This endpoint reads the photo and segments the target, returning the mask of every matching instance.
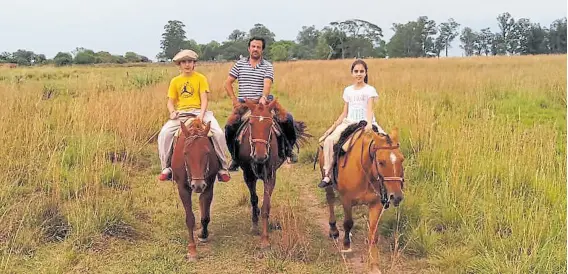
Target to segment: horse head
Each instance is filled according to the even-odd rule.
[[[190,177],[190,188],[197,193],[203,192],[207,186],[206,177],[209,172],[209,155],[214,152],[211,147],[208,135],[211,126],[209,121],[205,126],[201,120],[195,119],[187,126],[181,121],[181,129],[185,138],[184,143],[184,150],[183,150],[185,165]]]
[[[403,165],[404,157],[399,148],[400,147],[399,142],[398,130],[396,127],[391,133],[391,135],[386,135],[373,133],[372,142],[369,148],[370,150],[370,155],[373,161],[372,174],[373,178],[376,178],[384,187],[388,201],[392,201],[395,207],[399,205],[403,198],[404,176],[404,169]]]
[[[273,132],[272,127],[274,122],[272,111],[275,110],[278,112],[278,117],[282,116],[284,117],[287,115],[281,110],[280,106],[276,100],[271,101],[268,105],[254,103],[252,100],[246,100],[245,103],[247,107],[251,112],[248,123],[249,136],[251,148],[251,157],[256,164],[263,164],[269,159],[270,151],[270,146],[273,136]]]

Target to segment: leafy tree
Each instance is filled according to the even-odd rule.
[[[186,39],[185,25],[181,21],[175,20],[171,20],[164,26],[164,32],[162,35],[161,45],[162,51],[157,57],[159,59],[163,58],[167,60],[170,60],[184,47]]]
[[[71,65],[73,62],[73,58],[71,54],[66,52],[58,52],[54,58],[53,60],[57,67],[58,66],[62,66]]]
[[[435,47],[435,51],[438,57],[441,49],[445,49],[445,56],[448,57],[448,50],[451,46],[451,42],[458,36],[459,32],[457,30],[460,24],[456,22],[452,17],[446,22],[441,23],[438,29],[440,35],[436,39]]]
[[[460,41],[462,42],[461,48],[465,51],[465,55],[468,56],[473,56],[475,52],[475,45],[478,39],[477,35],[471,28],[467,27],[462,30],[460,37]]]

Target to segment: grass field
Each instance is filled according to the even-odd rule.
[[[248,194],[240,170],[230,183],[216,184],[213,201],[210,243],[198,245],[200,260],[188,264],[184,259],[187,237],[183,209],[174,184],[155,180],[160,169],[155,140],[145,143],[167,121],[166,90],[170,78],[178,73],[175,67],[112,67],[28,68],[0,70],[0,201],[0,273],[83,273],[346,273],[360,270],[342,258],[324,228],[326,212],[324,192],[316,187],[320,176],[311,166],[317,139],[341,113],[343,88],[350,83],[350,61],[306,61],[275,64],[276,81],[273,92],[296,119],[305,121],[315,138],[301,150],[300,163],[279,170],[273,201],[271,251],[257,251],[259,237],[251,234]],[[392,273],[566,273],[566,60],[564,56],[382,60],[369,60],[369,81],[381,94],[374,113],[385,131],[399,126],[406,171],[405,199],[399,209],[388,209],[380,224],[383,254],[381,268]],[[212,91],[210,107],[223,126],[232,107],[222,88],[231,64],[203,65],[196,68],[209,78]],[[356,210],[354,242],[361,249],[365,232],[365,207]]]

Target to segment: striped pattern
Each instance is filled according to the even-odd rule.
[[[243,58],[237,61],[230,71],[229,74],[238,80],[238,98],[243,99],[247,98],[252,99],[259,99],[262,95],[264,84],[264,79],[267,78],[274,81],[274,74],[273,65],[269,62],[263,59],[256,67],[252,67],[249,62],[249,58]]]

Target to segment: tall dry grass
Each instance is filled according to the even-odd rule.
[[[380,124],[388,131],[397,125],[402,131],[402,145],[406,160],[407,188],[401,210],[399,249],[408,257],[425,258],[434,269],[454,273],[566,273],[566,56],[452,59],[369,60],[369,79],[381,95],[374,111]],[[0,71],[0,151],[0,226],[1,267],[8,270],[19,261],[34,258],[38,250],[50,246],[62,246],[79,254],[96,246],[102,237],[112,237],[140,243],[145,223],[139,219],[140,209],[152,205],[151,189],[145,197],[134,197],[133,190],[141,180],[152,180],[158,169],[155,142],[145,143],[161,126],[165,119],[165,91],[170,78],[177,73],[173,67],[100,68],[73,67],[5,70]],[[276,80],[273,92],[297,119],[305,121],[314,135],[322,134],[341,112],[341,92],[350,82],[350,60],[338,61],[306,61],[275,64]],[[301,209],[302,204],[290,197],[301,193],[291,191],[293,185],[275,190],[283,195],[273,214],[282,231],[276,237],[278,245],[270,260],[279,269],[279,262],[287,260],[309,261],[309,250],[317,247],[307,236],[310,217]],[[209,78],[212,91],[210,105],[221,124],[225,122],[231,107],[222,89],[230,64],[214,64],[197,68]],[[386,237],[392,237],[397,225],[394,212],[386,212],[381,226],[381,233]],[[314,141],[302,149],[301,162],[307,169],[316,149]]]

